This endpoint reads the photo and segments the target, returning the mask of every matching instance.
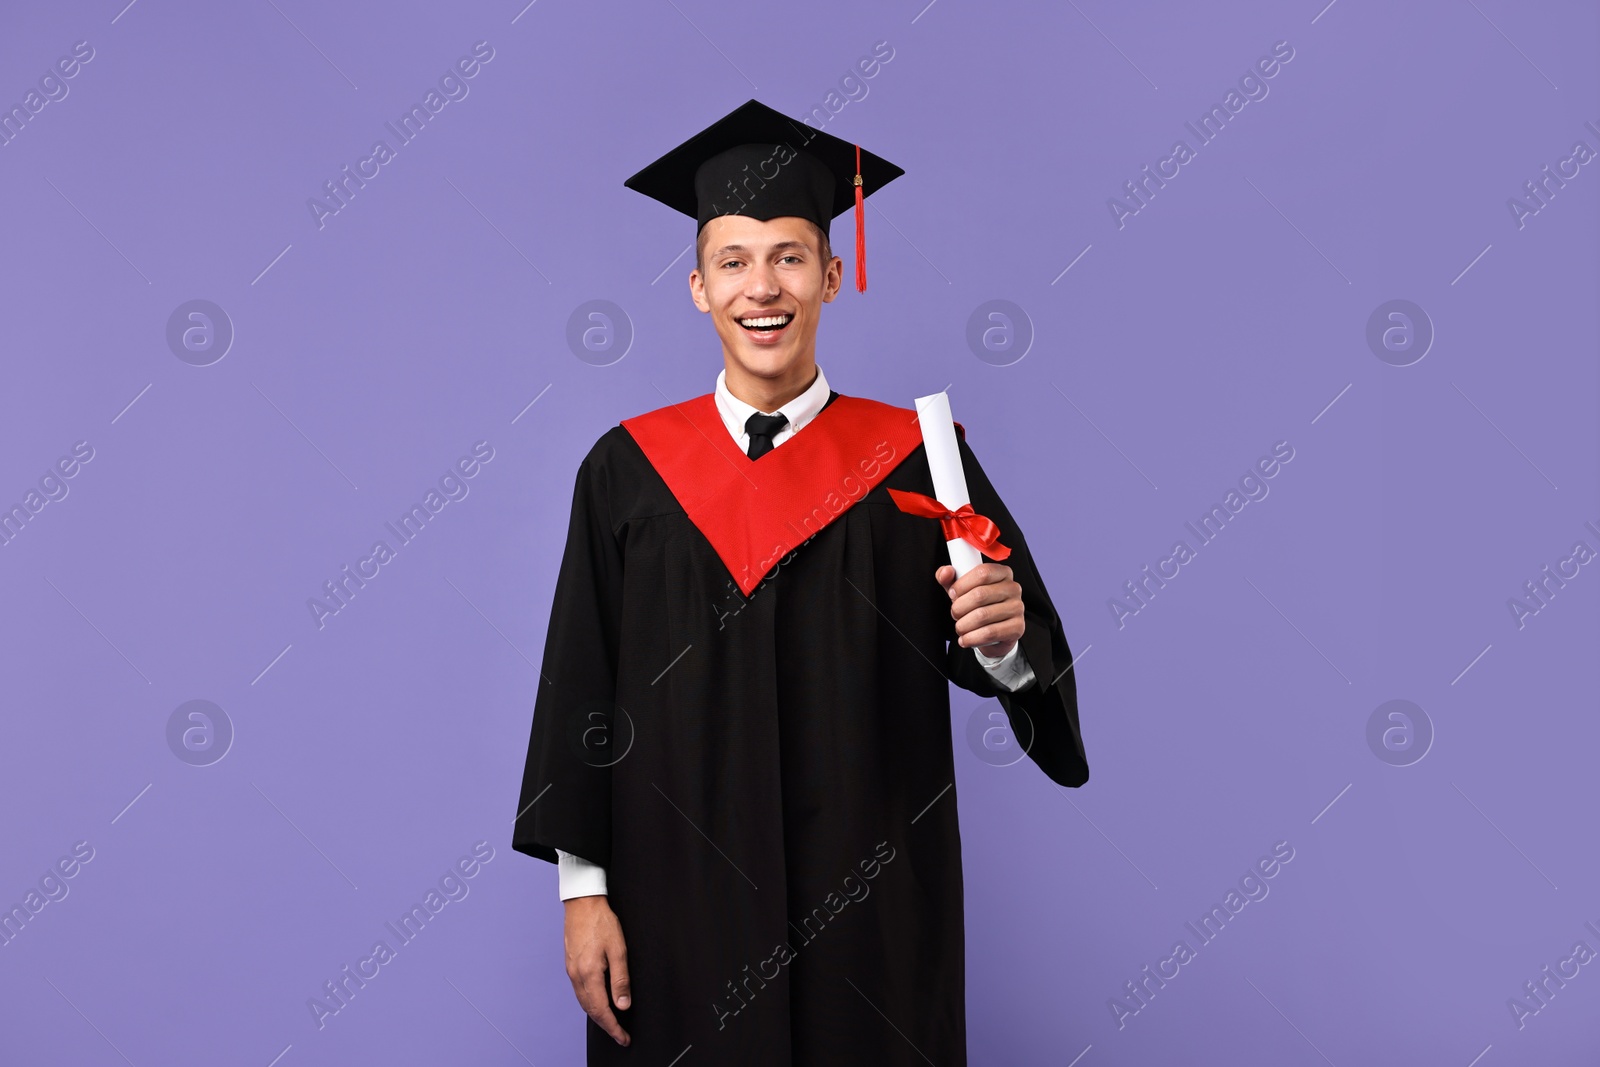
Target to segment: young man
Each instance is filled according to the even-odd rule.
[[[691,297],[717,330],[724,362],[713,392],[626,420],[603,435],[580,465],[547,639],[512,847],[560,866],[568,973],[588,1022],[589,1064],[773,1065],[965,1063],[963,896],[947,683],[999,700],[1028,755],[1057,784],[1080,787],[1087,779],[1070,650],[1025,539],[964,441],[959,446],[973,510],[999,527],[984,543],[988,560],[956,580],[942,523],[904,510],[888,490],[934,495],[915,411],[833,392],[814,358],[820,308],[839,292],[843,264],[828,245],[829,220],[856,205],[858,288],[862,287],[859,198],[903,173],[898,167],[750,100],[625,183],[699,221]]]

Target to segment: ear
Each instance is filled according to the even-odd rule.
[[[697,267],[696,269],[691,271],[688,281],[692,299],[696,307],[703,313],[707,313],[711,310],[704,291],[704,279]]]
[[[832,302],[839,291],[842,283],[842,261],[839,256],[835,256],[826,264],[822,297],[823,302]]]

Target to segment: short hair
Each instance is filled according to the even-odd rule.
[[[827,265],[833,257],[831,243],[827,234],[815,223],[808,219],[806,221],[816,238],[821,256],[821,263],[825,273]],[[699,232],[696,243],[696,268],[704,275],[704,253],[706,229],[702,227]]]

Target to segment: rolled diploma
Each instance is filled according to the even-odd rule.
[[[919,423],[932,476],[935,497],[942,506],[953,511],[970,502],[947,393],[940,392],[915,399]],[[967,541],[958,538],[947,542],[950,557],[958,578],[982,562],[981,553]]]

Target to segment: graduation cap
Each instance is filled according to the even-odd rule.
[[[903,169],[856,145],[798,121],[752,99],[626,179],[625,185],[698,220],[697,234],[710,219],[721,215],[742,215],[763,221],[782,216],[797,216],[813,222],[827,236],[831,219],[854,205],[856,228],[856,288],[866,290],[863,199],[904,173]]]

